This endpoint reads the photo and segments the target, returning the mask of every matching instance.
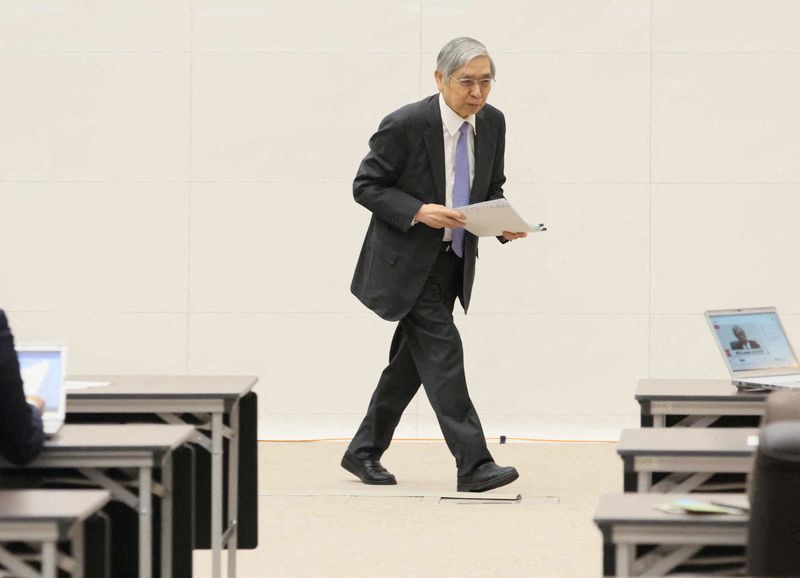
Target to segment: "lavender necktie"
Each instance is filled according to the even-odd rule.
[[[469,123],[465,121],[461,126],[459,130],[459,138],[456,147],[454,169],[454,183],[452,203],[452,207],[461,207],[469,204],[470,200],[470,183],[469,168],[468,147],[467,143]],[[458,228],[453,230],[452,242],[452,248],[455,254],[459,257],[463,257],[464,249],[464,235],[465,233],[463,228]]]

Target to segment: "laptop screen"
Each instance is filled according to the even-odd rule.
[[[797,367],[797,361],[779,319],[776,310],[729,312],[708,312],[707,316],[720,348],[724,352],[726,361],[731,371],[736,372],[780,368]]]
[[[21,347],[17,351],[24,388],[26,395],[38,396],[45,401],[45,412],[61,413],[62,403],[62,391],[65,369],[64,352],[62,348],[50,347],[45,348]]]

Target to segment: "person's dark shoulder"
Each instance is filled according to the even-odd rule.
[[[387,115],[396,118],[404,120],[411,120],[425,115],[433,103],[432,101],[438,98],[438,93],[415,102],[407,104]]]
[[[0,308],[0,337],[6,337],[10,334],[10,330],[5,312]]]
[[[505,125],[505,118],[503,113],[497,108],[487,103],[486,103],[479,112],[478,115],[483,117],[483,119],[491,123],[503,126]]]
[[[433,100],[438,98],[438,93],[425,98],[419,101],[405,105],[398,109],[388,114],[383,120],[382,125],[389,123],[409,129],[414,129],[423,124],[427,125],[427,120],[430,109],[434,105]]]

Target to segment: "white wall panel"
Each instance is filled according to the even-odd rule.
[[[191,309],[197,311],[244,311],[295,312],[366,311],[349,290],[351,278],[371,213],[353,201],[351,183],[234,184],[192,184],[192,212]]]
[[[0,307],[30,311],[186,311],[188,240],[188,184],[62,183],[0,183],[0,206],[5,217],[0,232],[0,286],[3,292]]]
[[[700,313],[691,315],[656,315],[652,316],[651,378],[697,378],[724,379],[729,375],[710,329],[701,311]]]
[[[182,54],[120,54],[0,52],[0,68],[6,89],[0,93],[0,180],[69,181],[166,181],[185,180],[188,176],[189,114],[189,56]]]
[[[418,0],[339,0],[335,2],[322,2],[311,0],[301,0],[289,3],[266,0],[194,0],[194,49],[199,50],[294,52],[417,52],[419,48],[420,13]],[[358,84],[360,79],[357,73],[343,80]]]
[[[800,312],[800,296],[797,289],[800,278],[795,266],[794,248],[800,245],[800,232],[796,224],[800,208],[800,185],[654,185],[652,237],[653,265],[652,285],[654,314],[699,314],[708,309],[769,305],[774,305],[787,314]]]
[[[507,124],[506,174],[514,181],[576,183],[645,183],[649,181],[649,54],[503,54],[497,56],[497,81],[488,101],[505,112]]]
[[[373,314],[328,314],[192,313],[190,327],[190,373],[230,374],[234,373],[259,375],[257,387],[260,411],[281,414],[359,414],[366,411],[367,405],[381,371],[388,361],[388,351],[394,327]]]
[[[363,412],[348,414],[310,414],[306,413],[286,414],[277,414],[261,411],[259,413],[258,431],[259,439],[296,440],[321,439],[327,440],[334,439],[350,439],[356,433],[366,411],[369,398],[364,399]],[[421,438],[417,428],[418,417],[415,406],[411,406],[403,416],[395,431],[394,440],[406,438]],[[260,410],[262,405],[259,397]]]
[[[795,0],[653,0],[653,51],[727,52],[775,52],[800,50],[800,37],[797,33],[797,23],[800,18],[800,4]]]
[[[368,150],[367,141],[387,113],[419,98],[419,69],[417,56],[405,54],[246,54],[202,53],[194,56],[193,91],[193,179],[201,181],[351,181],[361,160]]]
[[[480,414],[518,414],[626,415],[638,410],[633,396],[639,378],[648,375],[648,318],[644,315],[532,315],[518,314],[470,315],[456,321],[464,343],[466,372],[470,394]],[[431,413],[430,405],[420,402],[421,413]]]
[[[640,52],[650,50],[650,3],[640,0],[500,0],[489,5],[478,0],[455,2],[443,0],[422,0],[422,50],[438,52],[443,44],[452,38],[460,36],[471,36],[486,44],[490,52],[556,52],[565,51],[596,52]]]
[[[186,372],[186,314],[166,313],[70,313],[64,312],[38,313],[7,311],[9,319],[17,343],[43,343],[62,344],[68,347],[68,374],[182,374]]]
[[[800,54],[655,54],[653,76],[653,182],[674,183],[800,182],[800,137],[800,109],[795,104],[800,98],[800,77],[790,72],[800,68]]]
[[[654,315],[652,319],[652,366],[651,377],[656,378],[694,378],[727,379],[730,375],[716,343],[714,336],[703,314],[697,315]],[[795,353],[800,342],[800,314],[786,315],[779,310],[788,338],[794,345]]]
[[[77,2],[58,0],[38,0],[31,2],[12,0],[0,0],[0,50],[24,50],[137,51],[189,51],[191,42],[191,0],[84,0]]]
[[[628,413],[603,415],[597,414],[561,414],[544,412],[540,413],[521,413],[517,412],[498,414],[483,412],[478,408],[484,434],[489,438],[489,449],[494,455],[497,451],[496,446],[500,436],[506,436],[509,444],[518,441],[576,440],[587,441],[593,440],[618,441],[622,430],[626,428],[638,428],[640,421],[638,408],[626,407]],[[434,438],[443,439],[438,423],[432,412],[420,414],[418,421],[417,435],[422,438]]]
[[[505,186],[507,197],[524,217],[535,223],[544,222],[549,230],[503,246],[493,238],[482,239],[471,313],[496,312],[579,313],[648,313],[649,255],[649,185],[531,185],[510,183]]]

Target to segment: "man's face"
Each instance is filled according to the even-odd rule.
[[[476,113],[483,107],[491,90],[491,84],[483,89],[475,82],[470,88],[464,88],[459,84],[459,80],[466,79],[472,80],[491,79],[491,67],[489,58],[485,56],[478,56],[470,61],[464,66],[451,73],[451,78],[445,78],[441,72],[437,70],[435,74],[437,85],[447,105],[460,116],[464,118]]]
[[[734,333],[739,342],[743,344],[748,342],[747,341],[747,337],[745,332],[743,329],[737,328],[737,329]]]

